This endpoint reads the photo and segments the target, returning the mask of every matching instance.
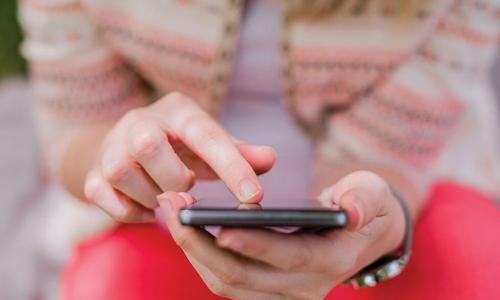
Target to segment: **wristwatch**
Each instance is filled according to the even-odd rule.
[[[401,273],[407,264],[411,253],[413,234],[412,221],[408,206],[406,201],[395,189],[391,188],[393,194],[401,206],[403,210],[405,221],[405,235],[404,242],[401,248],[393,254],[384,256],[366,267],[345,282],[352,285],[356,288],[372,287],[376,286],[379,282],[387,280],[395,277]]]

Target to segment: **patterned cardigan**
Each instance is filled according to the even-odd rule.
[[[432,181],[447,178],[471,184],[489,193],[500,195],[500,159],[498,114],[490,80],[490,70],[500,37],[500,0],[436,0],[423,2],[403,18],[391,6],[362,10],[358,5],[343,8],[341,12],[325,19],[315,20],[290,19],[284,9],[281,33],[283,87],[290,112],[301,126],[318,144],[317,175],[338,165],[359,161],[377,164],[396,169],[413,181],[419,189],[426,190]],[[22,50],[29,61],[40,134],[45,149],[47,166],[56,166],[66,146],[84,124],[115,119],[131,108],[149,103],[152,89],[159,94],[178,91],[190,96],[209,112],[216,115],[224,101],[230,68],[244,3],[240,0],[20,0],[20,19],[27,35]]]

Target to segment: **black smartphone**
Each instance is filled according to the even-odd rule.
[[[310,231],[315,231],[339,228],[343,228],[347,223],[347,214],[342,210],[334,210],[323,207],[315,200],[304,199],[292,201],[288,200],[266,199],[259,204],[238,204],[236,199],[200,199],[190,208],[181,209],[179,215],[180,223],[184,225],[195,226],[213,226],[253,228],[260,227],[273,228],[294,228],[294,230],[284,230],[292,232],[300,229]]]

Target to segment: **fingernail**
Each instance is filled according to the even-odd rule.
[[[319,196],[318,197],[319,202],[324,205],[328,207],[332,205],[333,201],[333,190],[334,192],[333,186],[332,186],[323,190]]]
[[[354,224],[354,229],[357,230],[361,228],[363,224],[363,213],[359,208],[359,207],[356,203],[352,202],[350,204],[352,208],[345,208],[349,211],[348,212],[350,211],[350,218],[349,218]]]
[[[276,156],[276,150],[273,149],[275,148],[268,146],[260,146],[256,149],[263,151],[272,151]]]
[[[251,199],[256,195],[259,193],[259,189],[255,183],[248,179],[244,179],[240,184],[240,190],[239,188],[240,195],[243,199],[243,200],[247,201]]]
[[[157,195],[157,201],[162,202],[168,201],[169,199],[169,198],[165,193],[163,194]]]
[[[188,205],[189,206],[193,204],[194,203],[194,199],[189,194],[184,192],[180,192],[179,194],[178,192],[179,196],[180,196],[185,200]]]
[[[164,208],[165,213],[168,215],[170,214],[173,209],[171,204],[169,196],[165,193],[157,196],[158,203],[159,203],[162,208]]]
[[[265,152],[271,151],[274,158],[277,159],[277,154],[276,150],[272,147],[268,146],[258,146],[257,149],[258,151]]]

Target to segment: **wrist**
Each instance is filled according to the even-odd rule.
[[[60,168],[62,183],[67,191],[79,199],[85,199],[83,188],[86,176],[93,166],[98,162],[101,145],[111,125],[96,125],[81,130],[76,138],[70,142],[64,152]]]
[[[391,218],[387,236],[388,240],[387,247],[387,253],[393,253],[399,249],[404,243],[404,239],[407,231],[407,227],[404,209],[396,197],[391,189],[390,195],[389,197],[392,204],[392,211]]]

